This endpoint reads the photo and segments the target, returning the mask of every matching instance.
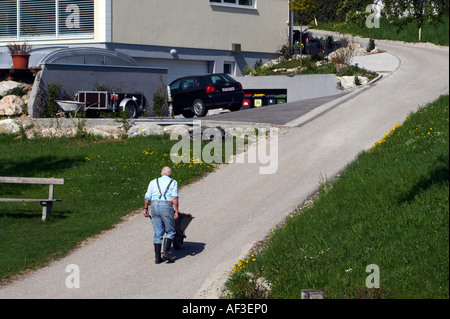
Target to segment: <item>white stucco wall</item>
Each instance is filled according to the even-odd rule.
[[[241,44],[242,51],[274,53],[283,44],[287,41],[289,11],[288,10],[288,0],[256,0],[255,9],[233,8],[210,5],[209,0],[112,0],[112,42],[134,44],[222,50],[231,50],[232,42]]]

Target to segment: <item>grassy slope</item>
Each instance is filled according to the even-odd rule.
[[[317,29],[341,32],[347,34],[351,34],[367,38],[380,39],[395,40],[409,42],[418,42],[418,35],[419,35],[417,26],[413,23],[407,26],[402,30],[400,30],[396,27],[392,25],[385,19],[380,19],[380,28],[374,28],[370,29],[365,27],[364,28],[354,25],[345,27],[339,24],[333,23],[320,23]],[[449,16],[447,15],[443,17],[443,22],[439,24],[426,23],[422,30],[422,42],[430,42],[438,45],[449,46]],[[316,28],[315,26],[311,26],[311,28]]]
[[[310,208],[306,208],[288,220],[286,226],[275,231],[268,244],[259,253],[236,265],[234,274],[226,285],[230,290],[229,297],[248,297],[254,293],[254,287],[248,284],[246,272],[250,271],[266,278],[272,283],[272,296],[276,298],[300,298],[301,289],[313,288],[325,291],[328,298],[360,298],[366,291],[366,267],[371,264],[379,265],[381,290],[376,291],[384,298],[449,298],[449,99],[448,94],[409,117],[404,124],[395,128],[370,151],[362,153],[333,183],[322,188],[318,198]]]

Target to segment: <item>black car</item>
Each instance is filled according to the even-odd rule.
[[[190,118],[194,116],[201,117],[205,116],[210,109],[225,108],[234,111],[240,110],[244,96],[242,85],[227,74],[209,74],[207,75],[201,75],[185,77],[175,80],[169,85],[172,100],[173,112],[175,116],[181,114],[185,117]]]

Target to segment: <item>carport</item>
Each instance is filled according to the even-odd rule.
[[[32,50],[30,60],[30,66],[36,73],[32,91],[28,105],[28,113],[34,117],[38,115],[39,108],[45,107],[48,86],[54,84],[61,86],[63,95],[71,96],[79,90],[93,90],[97,84],[104,86],[119,88],[129,93],[140,92],[146,96],[147,101],[151,101],[154,93],[158,89],[165,86],[167,82],[167,68],[156,68],[141,66],[131,57],[126,54],[100,48],[84,47],[80,48],[52,47]],[[0,57],[0,65],[7,69],[11,69],[12,61],[9,54],[3,53]]]

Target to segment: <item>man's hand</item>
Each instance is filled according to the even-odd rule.
[[[178,212],[179,206],[179,201],[178,197],[172,197],[174,210],[175,212],[174,216],[174,220],[178,220],[179,216],[179,210]]]
[[[146,199],[145,198],[144,205],[144,209],[143,213],[144,217],[150,217],[150,214],[148,208],[151,202],[150,200]]]

